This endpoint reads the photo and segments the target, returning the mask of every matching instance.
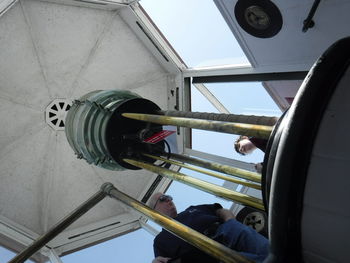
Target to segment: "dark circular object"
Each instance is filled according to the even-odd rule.
[[[140,153],[148,153],[152,154],[156,151],[164,151],[165,143],[161,141],[155,144],[147,144],[142,141],[163,129],[161,125],[125,118],[120,115],[123,113],[141,113],[154,114],[161,109],[154,103],[141,97],[134,93],[122,90],[99,90],[88,93],[74,102],[67,114],[65,130],[68,142],[73,149],[78,158],[86,160],[89,164],[93,164],[103,168],[112,170],[137,169],[141,169],[123,161],[124,158],[143,160],[153,164],[155,160],[144,156]]]
[[[281,13],[276,5],[272,2],[268,0],[240,0],[236,3],[234,11],[235,15],[237,21],[244,31],[256,37],[263,38],[269,38],[274,36],[281,30],[283,22]]]
[[[265,209],[265,211],[268,211],[269,205],[270,191],[272,176],[273,168],[277,152],[279,142],[284,126],[283,119],[287,116],[288,108],[281,116],[275,124],[268,141],[265,152],[262,171],[262,197]]]
[[[283,262],[303,262],[303,253],[304,249],[301,242],[302,234],[302,217],[305,213],[308,205],[304,205],[305,184],[310,173],[309,168],[315,144],[316,138],[320,132],[319,129],[329,103],[339,83],[348,69],[350,64],[350,37],[335,42],[315,63],[309,72],[291,106],[285,120],[286,123],[279,141],[277,155],[274,162],[271,190],[269,213],[270,241],[270,253],[268,263]],[[329,224],[322,227],[327,227],[334,226],[334,224]],[[318,224],[316,217],[312,224]],[[318,240],[314,243],[323,243],[323,240]],[[329,238],[325,236],[325,241]]]
[[[236,216],[236,219],[240,222],[252,228],[262,235],[266,237],[268,237],[268,220],[267,215],[265,212],[249,207],[245,207],[240,210]]]
[[[148,100],[141,98],[134,98],[122,102],[114,111],[107,125],[106,132],[106,142],[108,150],[111,155],[116,162],[123,167],[129,169],[141,169],[123,161],[123,158],[131,158],[135,157],[139,160],[144,160],[153,163],[154,159],[140,155],[141,152],[148,153],[152,153],[153,150],[164,151],[164,142],[162,141],[154,145],[152,144],[143,143],[141,138],[149,137],[153,134],[162,131],[162,126],[158,124],[153,124],[146,122],[126,118],[121,116],[122,113],[133,113],[156,114],[160,109],[156,104]]]

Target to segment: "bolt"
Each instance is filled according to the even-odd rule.
[[[100,165],[98,164],[102,161],[101,160],[100,158],[96,158],[94,161],[95,166],[96,165]]]

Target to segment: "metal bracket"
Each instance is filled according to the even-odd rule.
[[[321,0],[315,0],[311,8],[307,17],[303,22],[303,26],[302,31],[303,32],[305,33],[308,29],[313,27],[315,24],[315,23],[312,19],[316,11]]]

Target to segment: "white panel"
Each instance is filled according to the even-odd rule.
[[[92,90],[101,89],[128,89],[133,88],[141,81],[147,83],[159,77],[160,73],[164,72],[162,68],[152,55],[148,51],[119,16],[115,16],[108,29],[101,40],[93,56],[89,63],[78,81],[79,88],[73,92],[72,97],[78,97]],[[153,86],[154,90],[166,89],[166,87]]]
[[[80,7],[61,5],[36,1],[23,1],[22,5],[30,26],[39,57],[47,83],[53,98],[66,98],[76,86],[76,82],[84,68],[91,60],[99,42],[99,38],[103,35],[104,30],[109,27],[114,13],[110,11],[106,11]]]
[[[56,251],[61,254],[62,253],[72,252],[78,248],[80,248],[88,246],[94,244],[97,240],[101,241],[102,240],[106,240],[111,237],[116,237],[120,235],[126,234],[132,231],[136,230],[140,228],[140,225],[138,221],[135,221],[130,223],[114,229],[107,232],[103,232],[96,235],[85,238],[80,240],[76,242],[67,243],[64,245],[60,247],[55,248]]]
[[[34,133],[39,130],[44,126],[42,122],[43,118],[43,113],[38,110],[29,107],[24,105],[17,104],[9,100],[4,99],[0,98],[0,113],[1,127],[2,127],[0,135],[0,158],[8,153],[8,151],[12,149],[14,143],[24,137],[30,133]]]
[[[304,199],[304,206],[302,218],[302,240],[305,262],[349,262],[350,259],[347,244],[350,234],[349,222],[350,214],[348,207],[348,202],[350,199],[350,179],[348,171],[350,160],[349,150],[350,146],[349,133],[350,125],[348,114],[350,111],[350,92],[349,88],[350,78],[350,70],[348,69],[346,75],[341,80],[330,101],[330,103],[323,117],[316,139],[310,164],[305,188]]]
[[[350,2],[346,0],[328,1],[321,1],[317,10],[314,16],[315,26],[311,28],[305,33],[302,32],[303,22],[306,18],[313,4],[314,0],[300,1],[289,0],[283,1],[273,1],[280,10],[282,15],[283,23],[281,31],[273,37],[265,39],[254,37],[244,31],[238,24],[233,11],[237,0],[217,0],[221,11],[229,26],[248,58],[251,64],[255,67],[270,65],[279,66],[298,64],[304,64],[310,67],[314,62],[323,52],[327,48],[335,41],[350,34],[350,30],[348,26],[348,14],[350,10]]]
[[[152,80],[148,80],[147,83],[142,84],[140,87],[136,87],[132,89],[132,91],[142,96],[143,98],[148,99],[152,101],[158,105],[162,110],[166,110],[169,108],[168,101],[166,100],[155,100],[153,99],[158,97],[163,98],[167,98],[169,93],[168,89],[169,85],[168,81],[169,81],[167,77],[163,75],[164,76],[159,76]]]
[[[50,96],[46,86],[45,79],[42,73],[42,69],[37,57],[37,51],[32,41],[32,36],[28,30],[28,26],[25,19],[20,2],[18,2],[0,18],[0,30],[1,34],[0,43],[1,54],[0,61],[0,97],[4,99],[36,109],[40,109],[48,104]]]
[[[133,224],[138,221],[138,217],[133,216],[129,213],[121,213],[120,215],[107,219],[96,222],[83,226],[77,227],[73,229],[67,230],[61,233],[54,239],[47,244],[51,247],[59,247],[63,246],[67,243],[79,243],[88,239],[93,241],[95,237],[95,241],[101,239],[101,237],[105,238],[111,235],[111,231],[115,235],[120,232],[125,231],[125,226],[129,224]],[[108,197],[105,200],[109,199],[116,203],[119,202]],[[99,234],[99,237],[95,236]]]
[[[114,180],[110,181],[116,185],[123,185],[123,190],[134,192],[133,188],[126,188],[126,182],[121,181],[126,175],[121,177],[121,173],[93,167],[82,160],[77,159],[74,155],[65,137],[65,133],[57,133],[57,140],[52,158],[55,162],[50,172],[53,178],[48,196],[49,200],[48,226],[51,227],[59,220],[74,210],[82,203],[99,190],[99,188],[105,181],[99,174],[98,170],[102,170],[106,174],[114,175]],[[117,202],[111,202],[107,197],[94,207],[71,226],[68,229],[83,225],[106,218],[125,211]]]
[[[295,96],[303,81],[301,80],[297,80],[293,81],[267,81],[262,83],[269,94],[274,100],[276,103],[283,111],[287,109],[291,104],[290,102],[285,99],[287,98],[291,98],[292,100]]]
[[[312,207],[304,206],[303,219],[304,228],[302,229],[303,233],[303,238],[304,258],[305,262],[313,262],[317,263],[330,262],[345,263],[349,262],[348,251],[348,239],[350,232],[348,226],[349,219],[341,216],[337,216],[322,209],[315,209]]]
[[[2,215],[11,219],[17,223],[37,233],[41,233],[41,226],[40,217],[43,199],[41,193],[42,183],[45,176],[44,171],[44,166],[47,160],[47,146],[51,138],[50,135],[49,127],[46,127],[34,133],[30,131],[21,138],[17,140],[11,145],[11,149],[3,149],[7,152],[1,152],[0,173],[1,182],[0,187],[0,206]]]
[[[20,1],[0,17],[0,48],[2,52],[0,58],[0,117],[1,121],[0,144],[0,212],[3,218],[36,234],[44,233],[99,190],[101,184],[107,181],[112,183],[120,190],[135,198],[143,198],[156,178],[155,174],[143,170],[114,172],[89,165],[83,160],[76,159],[63,131],[55,131],[45,123],[45,109],[53,99],[70,97],[75,99],[93,90],[102,89],[130,89],[155,102],[164,110],[169,108],[168,90],[175,87],[174,75],[169,75],[150,51],[144,45],[119,15],[118,11],[91,7],[61,4],[62,1],[51,2],[30,0]],[[105,221],[123,214],[129,215],[121,228],[90,235],[82,241],[69,245],[72,239],[60,239],[61,252],[79,248],[139,228],[138,218],[130,212],[130,208],[110,198],[106,198],[88,212],[65,231],[80,231],[90,230],[97,225],[102,227]],[[157,188],[166,188],[171,180],[162,180]]]

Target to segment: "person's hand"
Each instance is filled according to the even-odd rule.
[[[219,217],[225,222],[231,219],[234,219],[235,218],[233,214],[230,210],[222,208],[218,209],[216,211],[217,216]]]
[[[262,163],[257,163],[256,165],[255,163],[255,168],[257,172],[257,173],[261,173],[262,171],[262,167],[263,169]]]
[[[168,262],[171,258],[168,258],[159,256],[155,258],[152,262],[153,263],[164,263]]]

